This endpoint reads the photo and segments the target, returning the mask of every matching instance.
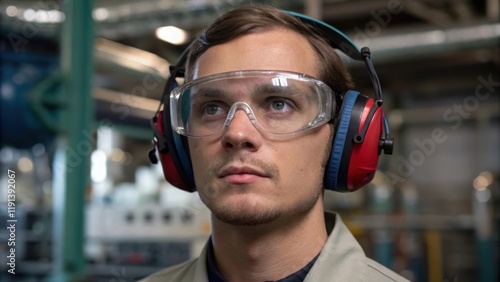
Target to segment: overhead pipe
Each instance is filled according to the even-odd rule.
[[[170,63],[166,60],[155,54],[136,48],[128,46],[109,40],[102,38],[98,38],[96,41],[94,53],[95,60],[98,67],[111,67],[111,69],[119,69],[123,70],[121,74],[125,73],[138,80],[144,79],[145,75],[150,75],[153,80],[160,81],[164,81],[167,77],[169,73],[169,67]]]
[[[385,61],[396,60],[403,58],[411,58],[442,54],[450,54],[455,52],[479,49],[496,48],[500,45],[500,23],[483,23],[474,25],[422,31],[410,32],[401,31],[391,35],[386,35],[375,37],[371,39],[367,35],[362,33],[351,35],[355,42],[362,46],[366,45],[370,47],[374,55],[373,60]],[[356,42],[357,37],[359,41],[366,41],[364,42]]]
[[[416,124],[433,124],[447,122],[458,122],[454,119],[461,118],[465,121],[470,120],[492,119],[500,117],[500,114],[498,108],[500,104],[498,101],[490,101],[487,103],[482,103],[474,110],[467,112],[469,116],[463,117],[458,115],[454,110],[452,105],[445,106],[425,107],[425,114],[422,114],[424,109],[420,108],[397,110],[392,110],[388,115],[389,121],[396,131],[401,125]],[[446,113],[451,114],[445,117]]]

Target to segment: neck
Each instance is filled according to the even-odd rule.
[[[321,250],[327,239],[326,226],[325,228],[322,196],[312,209],[306,213],[289,219],[283,218],[272,223],[259,226],[235,226],[220,221],[212,216],[212,240],[217,268],[227,281],[255,281],[278,280],[287,276],[301,269],[315,257]]]

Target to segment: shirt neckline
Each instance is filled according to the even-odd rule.
[[[217,269],[215,264],[215,260],[213,248],[212,241],[211,237],[210,237],[207,244],[207,253],[206,260],[208,279],[209,282],[228,282],[220,274]],[[320,253],[318,253],[311,261],[302,268],[286,277],[278,280],[270,281],[264,281],[267,282],[302,282],[305,278],[316,261]]]

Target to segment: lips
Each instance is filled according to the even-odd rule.
[[[219,175],[219,178],[225,179],[227,181],[231,183],[240,184],[246,184],[251,183],[261,178],[270,177],[264,171],[255,168],[244,166],[239,167],[235,166],[230,166],[223,169]]]

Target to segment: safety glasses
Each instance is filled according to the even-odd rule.
[[[306,75],[292,72],[274,71],[249,70],[223,73],[200,78],[185,84],[173,90],[170,96],[170,110],[172,127],[179,134],[190,137],[207,137],[219,134],[229,125],[237,112],[242,110],[257,129],[272,135],[287,135],[315,128],[331,120],[335,115],[335,101],[334,94],[330,87],[321,81]]]

